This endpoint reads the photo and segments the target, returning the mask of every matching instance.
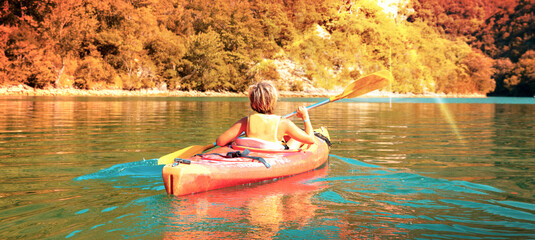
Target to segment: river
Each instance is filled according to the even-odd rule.
[[[438,98],[354,99],[329,104],[309,111],[313,127],[325,126],[329,129],[333,144],[328,166],[315,171],[271,182],[234,187],[181,197],[169,196],[165,192],[156,158],[191,145],[206,145],[237,120],[251,112],[246,98],[86,97],[0,97],[0,239],[171,239],[175,238],[202,239],[329,239],[374,238],[428,239],[535,238],[535,98],[442,99]],[[299,105],[309,105],[323,99],[281,99],[275,112],[282,115],[293,111]]]

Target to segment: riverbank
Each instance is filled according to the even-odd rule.
[[[164,90],[150,89],[132,90],[134,91],[115,89],[91,90],[86,90],[70,88],[57,88],[35,89],[23,84],[19,85],[0,87],[0,96],[86,96],[109,97],[135,96],[160,97],[245,97],[246,93],[224,92],[206,91],[208,92],[192,91]],[[435,93],[417,94],[405,94],[393,93],[382,91],[373,91],[361,97],[407,97],[411,98],[416,97],[443,97],[466,98],[482,98],[487,96],[480,94],[439,94]],[[279,92],[280,97],[318,97],[320,98],[333,96],[343,91],[343,88],[338,91],[333,90],[316,89],[312,91],[298,91],[300,92],[284,91]]]

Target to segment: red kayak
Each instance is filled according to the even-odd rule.
[[[173,194],[177,196],[200,192],[227,187],[263,181],[295,175],[317,169],[327,162],[329,151],[329,136],[326,128],[322,128],[317,131],[314,145],[304,145],[301,149],[295,150],[271,150],[240,146],[234,144],[216,149],[187,159],[175,159],[175,163],[165,165],[162,171],[164,184],[168,194]]]

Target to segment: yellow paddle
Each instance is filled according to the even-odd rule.
[[[199,154],[215,146],[215,144],[211,144],[204,146],[196,145],[190,146],[175,152],[166,155],[159,158],[158,161],[158,165],[173,163],[175,158],[187,158],[197,154]]]
[[[391,74],[388,70],[383,70],[360,78],[352,82],[345,88],[343,92],[339,94],[321,102],[308,106],[307,109],[311,109],[325,104],[347,98],[353,98],[387,86],[392,78]],[[204,146],[196,145],[190,146],[180,150],[161,157],[157,160],[159,165],[173,163],[175,158],[187,158],[215,147],[215,143]],[[296,114],[295,112],[283,116],[284,118],[288,118]]]

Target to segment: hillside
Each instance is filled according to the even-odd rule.
[[[498,39],[501,25],[509,23],[496,15],[500,10],[510,14],[521,14],[534,5],[532,1],[513,1],[513,9],[497,0],[486,5],[476,1],[463,9],[465,1],[457,0],[444,1],[364,0],[341,1],[323,0],[315,1],[295,0],[283,1],[189,0],[103,0],[12,0],[4,2],[0,15],[0,85],[25,84],[35,88],[119,89],[133,90],[152,89],[241,92],[253,81],[264,79],[277,81],[280,89],[297,91],[318,88],[333,89],[363,75],[383,69],[390,69],[395,77],[391,91],[398,93],[416,93],[533,95],[533,77],[529,75],[529,68],[533,66],[532,38],[525,41],[532,45],[512,44],[512,48],[526,48],[525,53],[506,61],[507,54],[496,54],[488,49],[503,49],[502,45],[480,39]],[[519,31],[532,31],[532,22],[527,21]]]
[[[438,0],[420,0],[414,4],[415,14],[411,16],[412,20],[419,19],[451,38],[460,38],[492,59],[492,78],[496,84],[496,88],[488,95],[503,96],[535,96],[535,90],[535,36],[535,18],[534,13],[535,0],[450,0],[446,1]]]

